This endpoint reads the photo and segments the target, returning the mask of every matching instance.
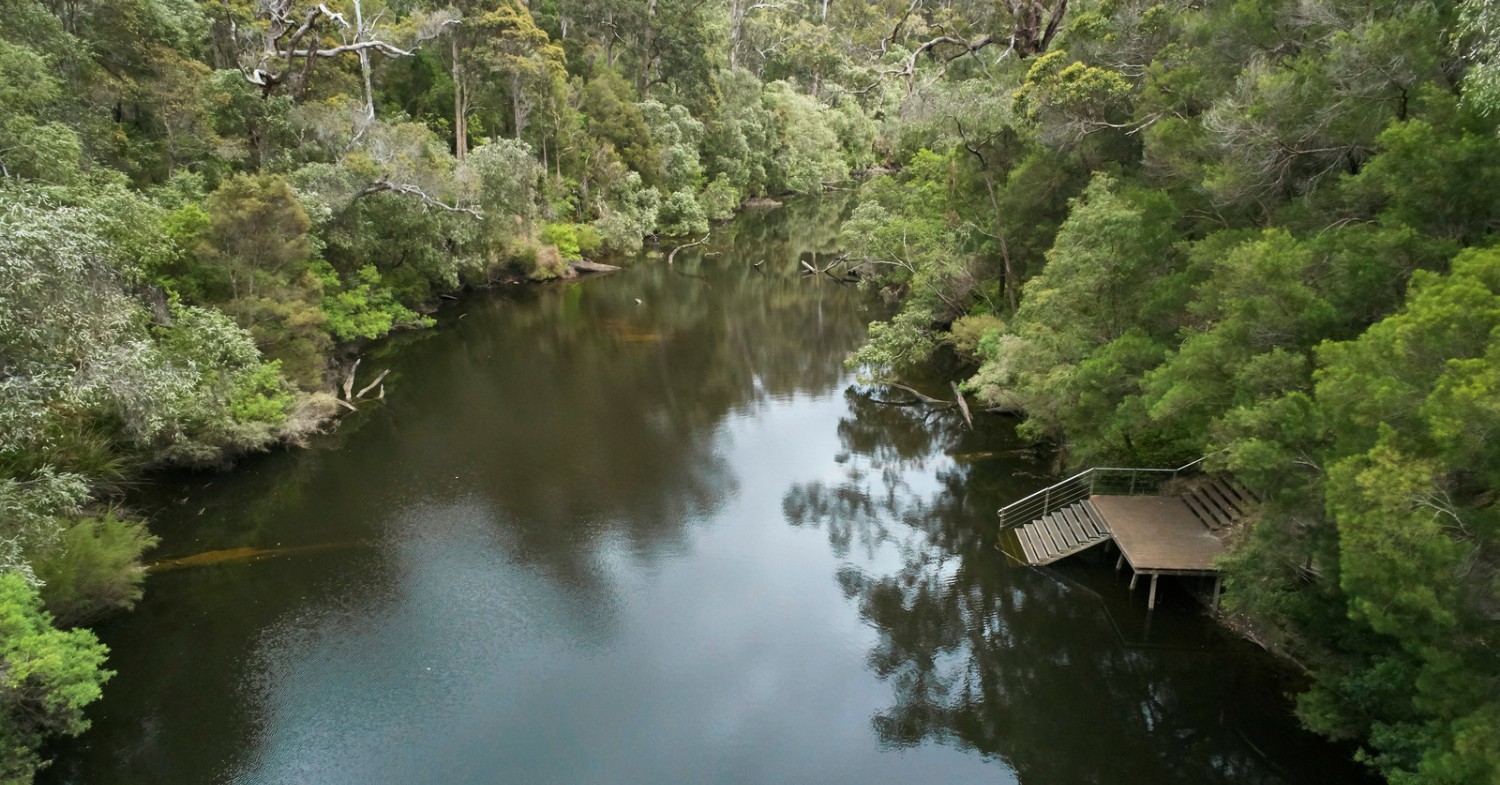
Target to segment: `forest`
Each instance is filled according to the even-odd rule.
[[[849,362],[866,385],[893,382],[940,354],[958,359],[963,388],[992,412],[1019,416],[1024,437],[1057,446],[1060,469],[1112,461],[1170,466],[1205,455],[1267,500],[1224,564],[1233,623],[1308,674],[1295,711],[1309,729],[1357,745],[1359,758],[1392,783],[1500,782],[1500,397],[1500,3],[1367,0],[783,0],[336,0],[0,0],[0,700],[0,782],[30,782],[45,738],[81,732],[109,676],[104,648],[85,626],[139,600],[150,530],[120,499],[151,468],[226,466],[242,454],[304,441],[353,404],[338,393],[360,346],[395,331],[429,327],[438,302],[466,288],[573,276],[572,263],[699,239],[747,202],[839,189],[856,192],[839,262],[893,307]]]

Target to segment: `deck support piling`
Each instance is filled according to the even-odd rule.
[[[1220,600],[1223,580],[1221,575],[1216,575],[1212,595],[1211,608],[1214,614],[1217,615],[1220,607]]]
[[[1117,559],[1115,567],[1115,570],[1118,574],[1122,568],[1124,563],[1124,556],[1122,552]]]
[[[1157,584],[1158,574],[1153,573],[1151,577],[1151,581],[1148,600],[1148,610],[1154,610],[1156,599]]]
[[[1129,589],[1133,592],[1136,587],[1139,576],[1139,574],[1133,571]]]

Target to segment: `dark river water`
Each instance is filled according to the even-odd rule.
[[[853,287],[799,274],[799,255],[833,250],[840,205],[826,199],[744,217],[716,231],[710,245],[592,280],[478,295],[449,306],[433,330],[401,336],[366,353],[363,376],[390,367],[386,401],[367,405],[310,448],[253,458],[231,473],[160,478],[144,504],[164,542],[155,559],[200,558],[151,575],[140,607],[99,627],[116,671],[84,737],[57,747],[47,782],[110,783],[653,783],[1332,783],[1358,779],[1347,753],[1296,729],[1285,694],[1294,687],[1261,652],[1217,631],[1183,584],[1163,581],[1161,606],[1151,615],[1104,556],[1045,571],[1008,565],[995,547],[995,508],[1042,485],[1048,466],[1013,436],[1013,421],[982,415],[970,432],[955,412],[879,404],[862,392],[840,361],[863,337],[871,303]]]

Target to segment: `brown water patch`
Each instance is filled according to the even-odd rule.
[[[303,546],[265,548],[243,547],[215,550],[178,558],[159,561],[149,565],[144,569],[148,574],[179,569],[254,561],[266,558],[297,555],[357,547],[367,544],[360,542],[326,543]]]

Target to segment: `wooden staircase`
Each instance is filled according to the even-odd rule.
[[[1260,501],[1256,496],[1230,477],[1220,475],[1205,479],[1180,495],[1196,517],[1211,531],[1218,533],[1238,522]]]
[[[1190,540],[1194,520],[1222,541],[1225,531],[1239,522],[1260,502],[1259,498],[1229,475],[1183,477],[1197,462],[1175,469],[1116,468],[1092,468],[1000,509],[1001,529],[1012,533],[1022,553],[1016,555],[1014,546],[1002,546],[1009,554],[1034,567],[1049,564],[1115,538],[1110,519],[1101,510],[1106,500],[1139,496],[1157,496],[1181,501],[1175,508],[1182,511],[1178,519],[1188,521],[1188,531],[1179,526],[1174,531]],[[1169,515],[1167,510],[1154,510],[1147,515]]]
[[[1037,566],[1046,565],[1109,540],[1111,533],[1092,503],[1085,499],[1044,515],[1040,518],[1016,528],[1016,535],[1028,564]]]

